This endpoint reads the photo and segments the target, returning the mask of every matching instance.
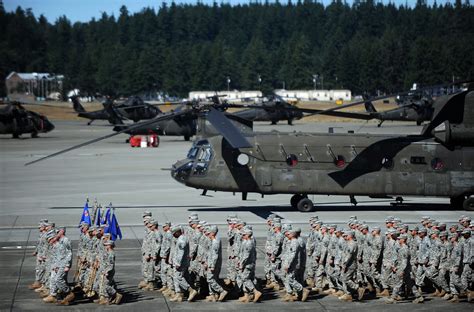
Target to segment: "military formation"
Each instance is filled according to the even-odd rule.
[[[104,233],[106,225],[92,226],[85,222],[80,223],[80,238],[78,246],[76,270],[74,274],[74,288],[69,287],[67,277],[72,268],[73,254],[70,240],[65,236],[66,228],[56,228],[54,223],[50,223],[46,220],[41,220],[39,224],[39,239],[34,255],[36,257],[35,282],[28,287],[39,293],[45,303],[56,303],[60,305],[68,305],[72,303],[78,294],[99,304],[119,304],[123,296],[117,292],[114,279],[115,269],[115,243],[110,238],[110,234]]]
[[[414,303],[423,303],[428,292],[433,291],[432,295],[456,303],[464,295],[470,302],[474,297],[472,278],[474,263],[474,242],[471,236],[474,226],[469,217],[463,216],[459,219],[459,224],[447,225],[424,216],[419,225],[410,227],[398,218],[388,216],[385,229],[370,226],[352,216],[344,229],[332,224],[325,224],[315,216],[310,219],[310,231],[307,237],[302,237],[300,228],[284,223],[278,216],[270,215],[267,220],[267,233],[264,264],[265,282],[261,287],[283,292],[282,300],[287,302],[306,301],[311,293],[337,296],[340,300],[347,301],[384,297],[386,303],[391,304],[411,298]],[[224,265],[222,255],[222,246],[217,227],[199,219],[197,214],[188,215],[188,224],[170,226],[169,222],[163,224],[161,230],[149,211],[142,214],[146,233],[142,246],[142,272],[143,278],[138,287],[146,291],[158,290],[175,302],[191,301],[201,297],[210,302],[222,301],[232,296],[244,303],[261,301],[262,292],[255,276],[257,253],[252,227],[235,215],[230,215],[227,220],[227,259]],[[219,277],[222,264],[226,267],[225,278],[221,283]]]
[[[372,227],[354,217],[350,217],[345,228],[323,223],[317,216],[310,217],[310,233],[304,238],[300,229],[272,214],[267,219],[267,235],[264,248],[264,282],[259,283],[256,276],[257,249],[252,227],[235,215],[230,215],[227,220],[226,246],[222,246],[218,227],[200,219],[195,213],[189,215],[187,224],[173,225],[167,221],[160,226],[149,211],[144,211],[143,218],[145,233],[141,248],[142,278],[138,287],[146,291],[159,291],[173,302],[192,301],[201,298],[209,302],[218,302],[236,297],[242,304],[261,301],[263,288],[282,292],[281,299],[286,302],[306,301],[310,294],[332,295],[343,301],[350,301],[384,297],[387,305],[408,299],[417,304],[423,303],[428,294],[455,303],[465,296],[470,303],[474,298],[472,278],[474,265],[474,224],[468,216],[461,216],[459,223],[448,226],[429,217],[423,217],[419,225],[409,226],[396,217],[387,217],[384,228]],[[65,236],[66,228],[58,228],[47,220],[41,220],[39,227],[40,237],[34,254],[36,258],[35,282],[29,286],[41,295],[44,302],[70,305],[78,294],[99,304],[120,304],[122,297],[115,286],[115,244],[104,231],[105,225],[94,227],[82,221],[73,290],[68,286],[67,279],[73,260],[71,241]],[[222,266],[226,269],[224,280],[220,279]],[[222,248],[226,248],[227,258],[223,259]]]

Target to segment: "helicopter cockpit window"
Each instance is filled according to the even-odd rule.
[[[208,170],[210,160],[212,159],[213,154],[212,150],[210,146],[204,146],[199,148],[199,150],[197,154],[196,161],[193,172],[194,175],[206,175]]]
[[[394,163],[392,158],[388,157],[385,157],[383,158],[381,163],[384,168],[389,169],[393,169]]]

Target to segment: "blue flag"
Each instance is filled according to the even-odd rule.
[[[101,210],[99,206],[97,209],[97,216],[95,224],[96,226],[100,226],[101,224]]]
[[[90,227],[91,223],[91,218],[89,212],[88,202],[87,200],[85,204],[80,222],[86,222]]]
[[[114,213],[112,215],[111,222],[109,226],[109,231],[111,235],[111,238],[114,242],[118,236],[121,240],[122,238],[122,234],[118,222]]]
[[[111,209],[110,205],[107,209],[106,213],[102,221],[102,224],[110,225],[110,219]]]

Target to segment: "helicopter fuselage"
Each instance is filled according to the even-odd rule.
[[[199,189],[232,192],[271,194],[316,194],[339,195],[397,196],[408,195],[417,196],[456,197],[474,194],[474,147],[464,147],[451,150],[429,138],[421,136],[393,136],[366,134],[260,133],[247,137],[253,148],[234,149],[220,135],[196,142],[185,160],[180,161],[173,166],[172,175],[176,180],[188,186]]]

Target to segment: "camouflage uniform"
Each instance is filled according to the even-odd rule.
[[[151,257],[156,253],[153,249],[154,245],[153,243],[154,237],[154,233],[148,229],[147,229],[143,240],[141,249],[142,253],[142,274],[145,282],[150,283],[155,280],[154,271],[154,263]]]
[[[324,287],[323,283],[323,279],[325,275],[325,268],[327,259],[329,242],[330,240],[330,236],[328,232],[326,232],[327,229],[324,225],[325,234],[322,234],[321,243],[318,244],[314,253],[313,254],[313,259],[314,257],[313,263],[317,263],[317,267],[315,277],[315,287],[321,289]]]
[[[293,237],[295,238],[289,239],[288,246],[284,259],[282,266],[286,273],[285,286],[286,292],[290,295],[297,294],[303,291],[303,287],[296,277],[297,271],[301,265],[299,256],[300,252],[300,245],[297,238]],[[296,233],[293,229],[291,233]]]
[[[249,238],[251,239],[241,241],[241,246],[240,250],[238,266],[240,270],[239,278],[241,281],[240,283],[245,292],[251,292],[255,290],[255,286],[254,281],[255,277],[256,255],[256,248],[254,238]],[[242,233],[246,233],[245,231]]]
[[[220,238],[216,237],[211,242],[207,259],[207,270],[206,277],[209,288],[210,294],[222,293],[224,290],[217,281],[218,280],[222,264],[222,253],[221,242]]]
[[[459,242],[456,237],[452,244],[452,248],[450,252],[449,259],[449,269],[450,267],[449,276],[449,286],[451,295],[459,295],[459,291],[462,287],[461,282],[461,274],[463,266],[463,261],[462,252],[463,244],[459,243]],[[457,233],[453,236],[457,237]]]
[[[35,281],[39,283],[44,279],[45,271],[46,267],[45,266],[45,258],[48,247],[48,243],[46,237],[46,231],[44,231],[40,233],[39,240],[35,250],[36,257],[35,276]]]
[[[176,240],[175,248],[173,256],[173,266],[174,274],[173,276],[175,292],[180,293],[190,288],[187,278],[188,271],[189,267],[189,244],[188,240],[185,235],[181,234]]]
[[[161,276],[161,280],[164,286],[165,286],[169,289],[174,289],[172,278],[170,262],[170,251],[172,239],[172,235],[169,229],[163,232],[162,239],[161,250],[160,248],[161,270],[160,272]]]
[[[415,284],[419,287],[420,287],[424,286],[424,282],[426,271],[426,266],[428,263],[429,258],[429,254],[431,247],[431,243],[430,239],[426,236],[424,236],[420,241],[417,258],[417,269],[415,277]],[[426,233],[426,229],[420,229],[420,233]]]
[[[341,273],[342,289],[345,295],[352,295],[352,293],[358,289],[358,285],[356,282],[356,274],[357,264],[358,246],[356,240],[347,240],[344,246],[342,253],[340,262],[341,264]],[[347,231],[344,235],[350,235],[354,236],[353,231]]]
[[[68,272],[65,271],[65,268],[71,268],[72,264],[72,250],[71,243],[67,237],[63,236],[54,244],[51,267],[50,290],[50,294],[55,297],[59,294],[67,294],[71,291],[67,283],[67,278]]]

